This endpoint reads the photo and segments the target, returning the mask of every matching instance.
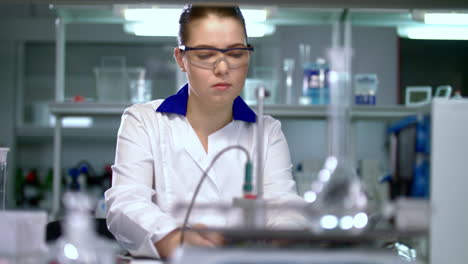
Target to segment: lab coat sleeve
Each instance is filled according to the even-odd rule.
[[[177,227],[174,219],[169,215],[163,212],[152,199],[155,194],[154,185],[154,170],[155,158],[151,148],[150,140],[159,140],[159,138],[150,138],[150,136],[158,133],[149,133],[148,129],[154,129],[154,126],[149,128],[145,122],[145,118],[152,118],[144,115],[155,114],[153,109],[145,109],[144,105],[135,105],[124,112],[118,133],[116,151],[115,163],[112,167],[113,172],[112,187],[105,194],[107,213],[107,225],[121,246],[128,250],[133,255],[137,256],[160,257],[154,244]]]
[[[281,123],[273,118],[266,116],[265,124],[270,124],[265,127],[265,148],[264,181],[264,197],[268,202],[277,206],[285,205],[283,208],[270,210],[267,215],[267,226],[274,228],[301,229],[307,228],[307,222],[305,217],[299,210],[295,210],[286,204],[298,204],[303,203],[303,200],[297,193],[294,179],[292,177],[292,167],[289,150],[286,139],[281,129]]]

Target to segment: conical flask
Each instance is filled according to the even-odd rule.
[[[51,247],[49,257],[48,264],[115,264],[115,251],[108,240],[100,238],[95,232],[94,221],[91,215],[92,201],[86,194],[78,192],[68,192],[64,194],[65,216],[62,222],[62,235]]]
[[[361,183],[356,173],[353,156],[350,150],[350,131],[351,93],[350,62],[352,49],[343,47],[335,47],[327,50],[331,68],[329,74],[329,83],[331,95],[331,102],[328,108],[328,155],[323,167],[318,174],[317,179],[312,182],[310,191],[305,194],[305,198],[311,202],[314,209],[313,224],[312,228],[314,231],[333,230],[360,232],[367,226],[368,220],[367,214],[368,200]]]

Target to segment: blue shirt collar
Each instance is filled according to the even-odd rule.
[[[165,99],[161,104],[156,110],[158,112],[169,113],[173,113],[181,115],[186,116],[188,99],[188,84],[185,84],[177,93]],[[246,104],[239,95],[233,102],[233,119],[248,122],[256,122],[256,115],[252,109]]]

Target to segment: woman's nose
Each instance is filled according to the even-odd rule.
[[[214,66],[214,72],[216,76],[220,75],[220,76],[224,75],[228,73],[229,67],[228,62],[223,58],[221,58]]]

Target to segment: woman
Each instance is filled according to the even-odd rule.
[[[212,7],[187,5],[180,16],[179,47],[174,49],[174,56],[181,71],[186,73],[189,82],[178,93],[164,100],[157,100],[131,107],[124,112],[118,136],[112,187],[106,192],[107,218],[109,228],[121,245],[134,255],[157,257],[168,257],[180,243],[181,233],[180,227],[181,217],[173,214],[172,208],[178,201],[189,201],[198,181],[215,155],[226,146],[240,145],[245,147],[255,161],[256,136],[255,113],[239,98],[248,72],[250,52],[254,49],[248,45],[245,23],[238,7]],[[263,116],[264,122],[264,199],[284,200],[296,198],[294,182],[291,176],[291,163],[287,144],[278,121],[269,116]],[[230,151],[220,157],[209,172],[197,198],[197,203],[231,203],[233,198],[242,196],[243,173],[246,157],[239,151]],[[188,223],[195,227],[230,225],[228,217],[199,213],[194,210]],[[222,243],[220,236],[186,232],[183,243],[201,246],[216,246]],[[267,221],[270,226],[281,225],[283,216],[279,215]]]

